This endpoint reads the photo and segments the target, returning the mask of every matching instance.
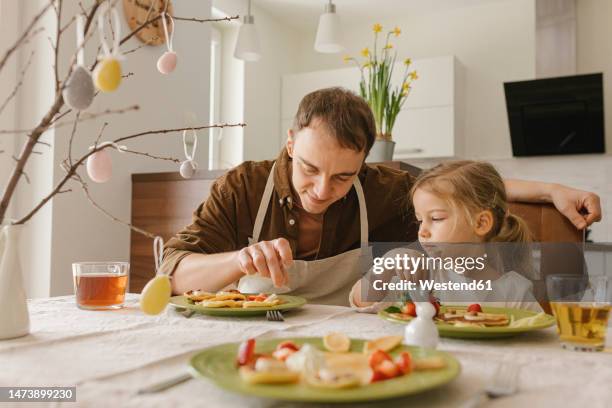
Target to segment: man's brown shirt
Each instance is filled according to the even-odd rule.
[[[209,198],[194,211],[192,224],[183,229],[167,242],[164,252],[163,270],[172,273],[183,258],[193,252],[208,254],[234,251],[248,246],[248,238],[252,236],[254,223],[266,183],[274,161],[246,162],[230,170],[213,184]],[[412,242],[416,240],[418,228],[408,194],[414,180],[408,173],[382,166],[363,165],[358,176],[363,186],[368,216],[370,242]],[[295,197],[291,185],[292,161],[284,148],[277,159],[274,177],[275,187],[259,240],[271,240],[282,237],[289,241],[295,260],[298,238],[299,220]],[[326,258],[359,247],[360,241],[359,206],[355,189],[351,188],[345,197],[330,205],[324,216],[320,246],[316,259]]]

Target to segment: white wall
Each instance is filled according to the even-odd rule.
[[[612,78],[612,26],[609,21],[612,14],[612,3],[608,0],[576,0],[577,24],[577,67],[578,73],[585,73],[604,72],[604,119],[606,126],[606,149],[608,153],[612,153],[612,87],[610,86]]]
[[[260,41],[262,57],[258,62],[247,62],[243,64],[244,74],[243,80],[244,90],[243,97],[244,104],[243,121],[248,125],[244,128],[242,144],[236,134],[222,142],[222,160],[235,166],[244,160],[263,160],[276,158],[279,151],[279,140],[286,138],[286,129],[280,129],[281,115],[280,103],[281,91],[281,75],[299,70],[298,61],[301,50],[295,45],[300,44],[301,35],[284,22],[278,20],[254,5],[252,9]],[[246,14],[246,1],[239,0],[214,0],[212,5],[229,15]],[[224,45],[233,56],[237,28],[227,35]],[[241,79],[233,76],[231,86],[235,87]],[[228,103],[235,104],[240,102],[224,100],[224,109],[228,109]],[[238,158],[236,152],[242,150],[242,157]],[[224,70],[223,75],[229,74]]]
[[[506,0],[489,4],[441,10],[432,13],[398,16],[392,20],[372,21],[368,24],[344,25],[344,35],[348,54],[355,56],[366,46],[372,47],[372,36],[371,25],[379,21],[388,30],[398,25],[402,30],[401,37],[391,40],[398,50],[398,56],[409,56],[415,59],[448,55],[455,55],[463,67],[463,76],[457,79],[464,82],[464,100],[456,102],[465,107],[463,122],[466,143],[464,151],[470,157],[511,157],[511,148],[502,82],[535,78],[535,11],[534,0]],[[313,52],[314,30],[311,36],[304,36],[300,48],[299,70],[303,72],[344,66],[341,55],[326,55]],[[418,80],[412,85],[418,88]]]

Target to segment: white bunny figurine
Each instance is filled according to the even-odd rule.
[[[433,320],[436,313],[434,306],[428,302],[415,302],[417,317],[408,324],[405,329],[404,340],[404,344],[433,349],[437,347],[439,340],[439,335],[438,330]]]

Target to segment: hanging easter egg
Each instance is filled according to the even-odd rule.
[[[197,135],[196,131],[192,128],[193,138],[193,142],[192,146],[191,153],[188,152],[187,136],[187,130],[183,130],[183,144],[186,160],[182,162],[179,170],[182,177],[187,179],[192,177],[195,173],[197,169],[197,164],[194,160],[195,155],[197,148]]]
[[[166,40],[167,50],[157,61],[157,68],[160,73],[166,75],[174,71],[176,67],[177,63],[177,55],[173,49],[173,39],[174,35],[175,27],[174,21],[170,15],[162,11],[161,15],[161,19],[163,27]],[[166,18],[169,18],[172,23],[172,30],[170,36],[166,21]]]
[[[95,92],[93,81],[89,72],[84,66],[76,66],[76,67],[67,81],[63,93],[63,97],[66,104],[71,108],[77,110],[85,110],[90,106],[93,100]]]
[[[114,18],[115,41],[111,52],[104,38],[104,23],[105,25],[104,13],[98,14],[98,25],[101,43],[103,51],[103,56],[99,58],[98,64],[95,69],[93,74],[95,87],[103,92],[111,92],[117,89],[121,83],[122,75],[121,65],[119,60],[124,58],[119,54],[120,23],[117,11],[113,8],[110,8]]]
[[[110,180],[112,173],[112,161],[110,155],[107,151],[107,149],[103,149],[96,152],[89,156],[87,160],[86,167],[88,175],[93,182],[100,183],[104,183]]]
[[[157,68],[159,72],[165,75],[173,72],[177,64],[177,54],[171,51],[167,51],[157,60]]]
[[[168,303],[171,296],[171,285],[169,277],[166,275],[157,275],[145,285],[141,293],[140,300],[140,308],[145,314],[152,315],[156,315],[162,312]]]
[[[197,169],[197,165],[194,161],[190,160],[187,160],[183,161],[180,167],[180,173],[182,177],[188,179],[192,177],[195,173]]]
[[[140,301],[140,308],[145,314],[152,315],[156,315],[160,313],[164,310],[170,299],[172,290],[169,276],[165,274],[161,271],[161,266],[163,258],[163,239],[159,236],[155,236],[153,244],[154,260],[155,264],[156,276],[147,283],[141,292]]]
[[[66,104],[71,108],[77,110],[85,110],[90,106],[93,100],[95,92],[93,81],[90,73],[84,64],[83,29],[83,15],[78,14],[76,20],[77,46],[77,64],[66,83],[63,92],[63,97]]]
[[[101,60],[94,72],[94,78],[96,87],[101,91],[106,92],[111,92],[117,89],[121,82],[121,66],[118,60],[113,58],[106,58],[108,59]]]

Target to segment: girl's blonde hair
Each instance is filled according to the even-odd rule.
[[[417,189],[423,189],[432,193],[444,200],[452,207],[463,212],[467,220],[473,225],[475,224],[475,216],[479,211],[490,210],[493,216],[493,227],[484,240],[491,242],[504,242],[527,243],[532,241],[532,237],[528,227],[523,219],[509,212],[505,187],[501,176],[491,164],[484,162],[464,160],[444,163],[424,172],[417,178],[410,191],[411,201]]]

